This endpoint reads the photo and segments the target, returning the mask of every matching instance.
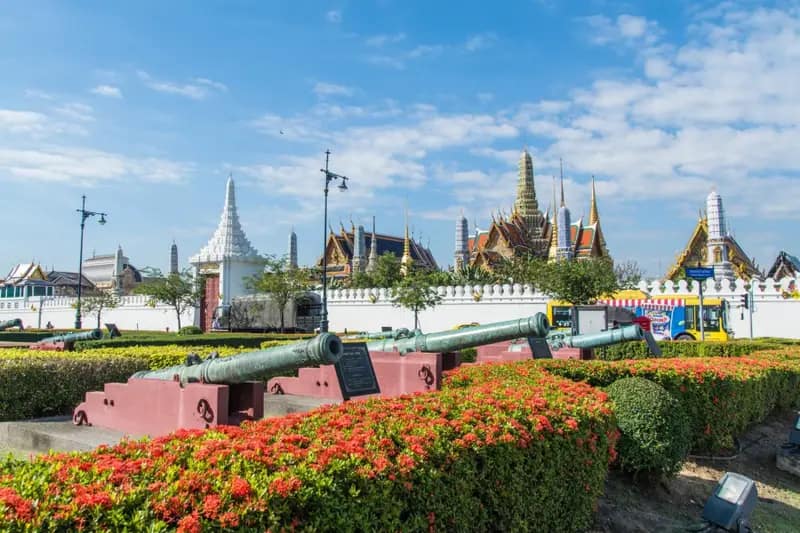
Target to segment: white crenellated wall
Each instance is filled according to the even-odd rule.
[[[546,310],[547,296],[531,291],[530,287],[517,285],[485,285],[487,286],[441,287],[437,289],[444,298],[441,304],[420,314],[421,328],[425,331],[445,330],[459,324],[473,322],[484,323],[519,318]],[[392,306],[389,291],[385,289],[343,289],[330,291],[327,298],[331,331],[353,330],[378,331],[381,326],[413,328],[413,312]],[[800,281],[786,278],[778,282],[768,279],[753,288],[753,333],[755,337],[764,336],[800,338],[800,299],[791,296],[793,280],[796,288]],[[741,296],[747,293],[744,280],[722,280],[718,285],[712,280],[707,280],[704,289],[704,297],[726,299],[730,305],[729,325],[736,338],[748,338],[750,333],[749,312],[740,308]],[[699,294],[699,283],[682,281],[676,283],[668,282],[641,283],[639,288],[652,296],[690,296]]]
[[[76,297],[48,297],[42,298],[38,297],[15,299],[0,299],[0,321],[12,318],[21,318],[26,329],[39,327],[40,316],[43,329],[49,320],[56,329],[68,329],[74,326]],[[171,331],[178,331],[176,312],[170,307],[160,304],[153,307],[147,304],[149,297],[142,295],[120,297],[120,304],[117,308],[105,310],[101,313],[101,328],[106,323],[115,323],[118,328],[126,330],[165,330],[168,326]],[[83,313],[82,324],[84,328],[92,328],[96,326],[96,316]],[[194,309],[190,309],[182,315],[181,326],[192,325],[194,318]]]
[[[485,323],[524,317],[546,310],[547,297],[521,285],[438,287],[443,299],[441,304],[420,314],[421,329],[428,332],[449,329],[456,325],[471,322]],[[408,310],[392,306],[389,289],[344,289],[328,291],[329,326],[332,331],[377,331],[383,326],[413,328],[413,314]],[[800,300],[791,294],[800,284],[800,280],[785,278],[778,283],[769,279],[754,288],[753,336],[800,338]],[[123,306],[103,312],[103,322],[114,322],[122,329],[163,330],[167,327],[174,331],[178,327],[174,311],[165,306],[149,307],[146,296],[128,296],[122,298]],[[739,308],[742,295],[746,293],[745,284],[742,280],[720,282],[718,287],[712,280],[707,280],[703,295],[712,298],[725,298],[730,304],[729,326],[734,330],[736,339],[749,337],[749,312]],[[0,299],[0,321],[20,317],[27,326],[37,327],[39,311],[39,296],[25,299]],[[56,328],[71,328],[74,322],[74,298],[60,297],[52,300],[45,300],[42,309],[42,327],[50,320]],[[642,283],[639,288],[652,296],[689,296],[698,294],[698,282],[663,283]],[[194,310],[188,310],[182,318],[182,325],[193,324]],[[84,327],[94,327],[93,318],[84,316]]]

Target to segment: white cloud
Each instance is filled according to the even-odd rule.
[[[481,92],[476,95],[478,99],[482,102],[486,103],[491,102],[494,98],[494,94],[490,92]]]
[[[342,14],[341,10],[329,10],[326,14],[326,18],[329,22],[339,24],[342,20]]]
[[[407,53],[408,57],[414,59],[423,57],[428,56],[434,56],[440,54],[444,49],[444,45],[419,45],[414,48]]]
[[[93,114],[93,109],[91,106],[81,103],[71,102],[73,103],[67,103],[54,109],[56,113],[66,118],[79,122],[92,122],[95,120]]]
[[[396,57],[385,55],[371,55],[366,57],[366,61],[371,64],[378,66],[392,68],[397,70],[401,70],[405,68],[405,64],[404,61]]]
[[[316,95],[321,97],[332,96],[352,96],[355,90],[351,87],[331,83],[321,82],[317,82],[314,86],[313,91]]]
[[[468,38],[464,45],[465,50],[469,52],[475,52],[492,46],[497,39],[496,34],[490,32],[488,33],[483,33],[474,35]]]
[[[136,72],[142,82],[149,88],[156,91],[171,94],[175,94],[197,100],[204,100],[212,91],[227,91],[227,86],[221,83],[205,78],[194,78],[191,83],[179,83],[168,81],[157,80],[152,77],[146,72],[141,70]]]
[[[47,116],[37,112],[0,109],[0,131],[4,130],[13,133],[23,133],[40,132],[45,128],[48,121]]]
[[[162,183],[173,183],[183,181],[192,170],[192,165],[156,158],[132,158],[118,154],[91,149],[68,147],[49,147],[51,148],[21,149],[0,148],[0,172],[13,178],[53,183],[91,185],[108,181],[142,181]]]
[[[25,92],[25,96],[29,98],[36,98],[44,100],[51,100],[55,97],[51,94],[37,89],[26,89]]]
[[[615,43],[621,43],[632,46],[642,43],[649,45],[655,44],[659,39],[662,33],[657,23],[642,17],[625,14],[621,14],[614,20],[604,15],[592,15],[581,19],[588,27],[588,37],[590,42],[599,45],[605,45]]]
[[[406,34],[401,32],[402,33],[390,34],[382,34],[371,36],[364,41],[367,46],[379,48],[384,46],[388,44],[392,44],[397,43],[402,41],[406,39]]]
[[[90,92],[97,95],[102,96],[120,99],[122,96],[121,90],[118,87],[109,85],[99,85],[93,88],[92,88]]]

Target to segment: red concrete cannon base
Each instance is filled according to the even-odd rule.
[[[477,347],[476,363],[499,362],[507,362],[532,359],[532,352],[527,342],[522,343],[513,341],[506,341]],[[559,350],[552,350],[553,359],[593,359],[593,350],[589,349],[571,348],[562,348]]]
[[[456,353],[429,353],[413,352],[401,357],[397,352],[370,352],[371,358],[381,393],[369,396],[394,397],[407,394],[441,389],[442,372],[457,367],[461,359]],[[274,394],[286,394],[343,400],[343,397],[333,365],[323,365],[317,368],[300,368],[297,377],[279,377],[269,380],[267,390]]]
[[[200,429],[223,425],[237,425],[246,420],[256,420],[263,417],[264,405],[264,382],[249,382],[233,385],[221,385],[198,383],[189,383],[183,387],[176,381],[130,378],[127,383],[106,383],[103,391],[88,392],[83,403],[77,406],[73,415],[73,423],[80,425],[93,425],[115,430],[134,436],[147,435],[153,437],[167,434],[178,429]]]

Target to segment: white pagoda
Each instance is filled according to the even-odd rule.
[[[236,207],[234,183],[230,175],[227,181],[225,201],[218,228],[205,246],[195,255],[189,259],[197,275],[206,277],[206,290],[201,312],[201,324],[211,321],[215,309],[220,305],[229,305],[233,298],[246,294],[245,278],[263,272],[264,260],[246,237],[240,223]]]

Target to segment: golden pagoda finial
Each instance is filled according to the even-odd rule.
[[[565,207],[564,189],[563,168],[563,161],[560,157],[560,177],[561,197],[561,201],[560,205],[561,207]]]
[[[591,189],[591,199],[589,219],[589,224],[596,224],[599,220],[599,215],[596,201],[595,178],[592,174]]]
[[[553,202],[554,208],[551,229],[550,248],[548,256],[553,259],[556,257],[557,243],[557,209],[555,209],[556,203],[556,179],[553,175]]]
[[[406,207],[405,214],[405,231],[404,244],[403,255],[401,259],[401,272],[404,276],[408,274],[412,259],[411,260],[410,247],[409,229],[408,220],[408,210]]]

